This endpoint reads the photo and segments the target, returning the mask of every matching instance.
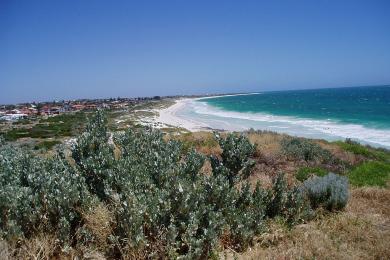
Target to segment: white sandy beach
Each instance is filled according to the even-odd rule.
[[[207,127],[207,125],[185,118],[181,117],[177,115],[177,112],[183,108],[191,99],[187,98],[185,99],[179,99],[174,102],[176,103],[167,108],[162,109],[157,111],[159,114],[158,118],[155,120],[159,123],[164,124],[169,126],[173,126],[183,128],[189,131],[196,131],[205,130]]]

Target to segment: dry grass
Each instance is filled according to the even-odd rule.
[[[113,218],[112,214],[106,206],[102,204],[98,205],[91,210],[87,212],[83,212],[82,214],[84,222],[84,227],[91,232],[94,238],[94,244],[96,248],[104,250],[107,246],[107,240],[109,236],[112,232],[111,226],[113,222]]]
[[[284,135],[271,132],[251,133],[252,132],[248,133],[248,137],[251,142],[257,145],[257,154],[260,156],[273,157],[277,156],[276,157],[280,155],[281,146],[280,145],[281,140],[284,138]]]
[[[343,161],[352,166],[355,166],[361,163],[365,160],[364,156],[360,155],[357,155],[351,152],[343,150],[341,147],[336,144],[330,143],[322,140],[318,140],[317,143],[323,148],[331,152],[334,157],[339,159]]]
[[[351,199],[345,211],[335,214],[323,215],[316,220],[312,221],[307,224],[297,226],[291,230],[288,230],[284,227],[275,223],[271,227],[269,231],[260,237],[257,245],[248,251],[240,255],[235,255],[239,259],[390,259],[390,216],[389,212],[390,200],[390,190],[374,188],[363,188],[351,190]],[[231,252],[227,252],[226,257],[229,259],[235,257]]]
[[[8,243],[6,241],[2,240],[0,240],[0,259],[8,260],[10,255]]]
[[[221,150],[217,142],[214,137],[213,133],[207,132],[195,132],[191,133],[186,133],[179,135],[174,136],[170,136],[169,138],[181,141],[186,149],[194,149],[200,153],[204,154],[205,155],[220,154]]]
[[[9,251],[9,259],[39,259],[44,260],[49,259],[58,258],[57,251],[58,251],[57,242],[55,236],[50,234],[40,234],[36,236],[27,240],[23,240],[13,251]]]

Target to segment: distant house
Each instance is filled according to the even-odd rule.
[[[25,118],[27,118],[27,116],[28,115],[19,113],[17,114],[6,114],[2,116],[1,117],[2,120],[11,121],[17,120]]]
[[[46,105],[44,105],[40,110],[40,114],[43,115],[49,115],[51,114],[51,110],[50,106]]]
[[[60,107],[59,112],[61,113],[65,113],[71,111],[71,106],[68,104],[64,104]]]
[[[27,114],[25,115],[31,116],[36,115],[38,112],[36,108],[30,107],[24,107],[20,109],[20,113],[23,114]]]
[[[101,103],[101,108],[106,109],[110,109],[111,105],[110,107],[110,104],[104,103],[102,105]]]
[[[59,114],[60,112],[61,107],[57,106],[53,106],[51,107],[50,108],[50,114]]]
[[[85,105],[85,109],[90,110],[96,110],[97,106],[94,104],[87,104],[89,105]]]
[[[85,109],[85,105],[79,104],[75,104],[71,106],[72,108],[72,110],[79,111]]]

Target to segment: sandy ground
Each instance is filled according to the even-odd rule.
[[[170,107],[159,110],[158,111],[159,115],[156,119],[156,122],[170,126],[173,126],[183,128],[193,132],[195,131],[206,130],[208,129],[208,126],[202,123],[191,120],[178,116],[177,113],[179,111],[192,99],[179,99],[175,101],[176,103]]]

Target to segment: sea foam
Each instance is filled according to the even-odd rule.
[[[188,100],[186,106],[186,113],[181,116],[189,117],[193,120],[208,126],[208,127],[233,131],[240,131],[251,128],[262,130],[267,130],[299,136],[313,138],[319,138],[329,140],[341,140],[346,138],[350,138],[370,145],[390,148],[390,130],[376,129],[366,127],[362,125],[354,124],[347,124],[339,122],[335,120],[317,120],[306,118],[301,118],[289,116],[279,116],[263,113],[236,112],[223,110],[212,106],[200,100]]]

